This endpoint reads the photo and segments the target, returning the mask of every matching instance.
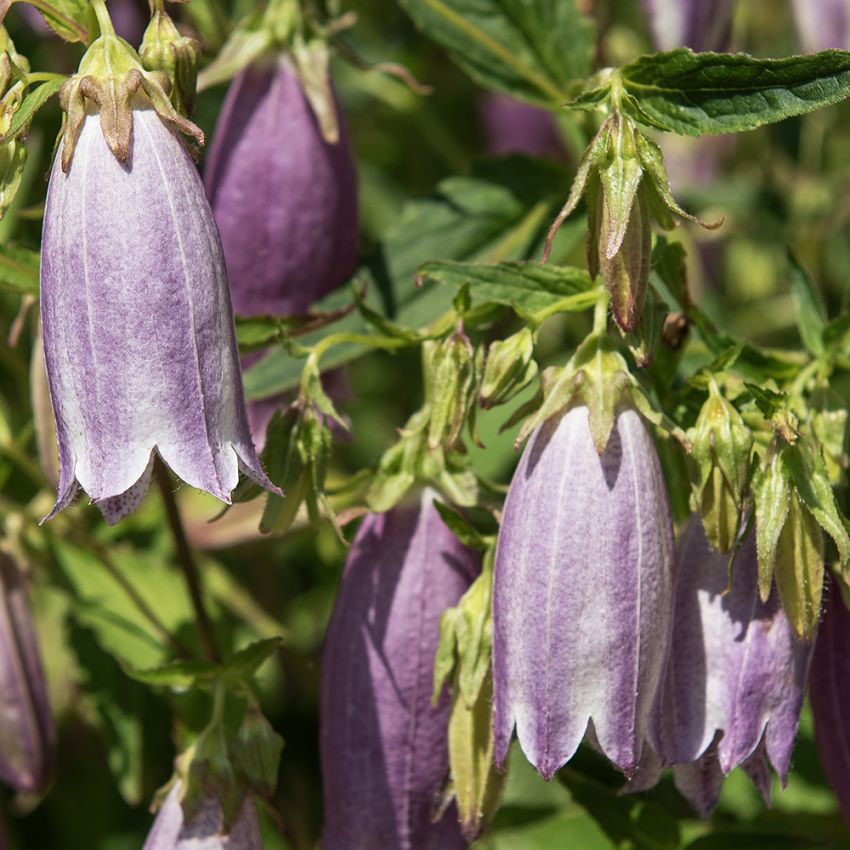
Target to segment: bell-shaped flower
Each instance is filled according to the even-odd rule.
[[[440,637],[440,618],[444,610],[456,604],[480,569],[477,554],[461,545],[443,522],[433,505],[434,493],[426,490],[417,509],[398,507],[387,513],[367,516],[360,528],[351,549],[327,634],[322,662],[321,718],[321,749],[325,803],[324,850],[449,850],[466,847],[454,804],[440,814],[441,795],[449,767],[447,742],[450,701],[445,692],[435,709],[431,702],[434,660]]]
[[[698,516],[693,515],[685,526],[678,545],[673,633],[663,688],[651,729],[651,742],[663,765],[676,765],[674,772],[678,787],[702,815],[707,816],[718,802],[723,779],[736,766],[742,765],[768,800],[770,790],[768,759],[784,784],[787,779],[812,653],[812,644],[800,641],[783,611],[775,585],[766,603],[759,598],[755,534],[749,534],[735,560],[729,586],[729,558],[711,549]]]
[[[850,747],[847,742],[850,734],[850,718],[848,708],[850,697],[850,615],[839,587],[834,584],[825,591],[825,609],[815,645],[810,680],[810,695],[816,741],[827,780],[837,796],[845,821],[850,825]]]
[[[181,784],[177,781],[165,798],[143,846],[143,850],[264,850],[255,803],[250,796],[246,796],[233,825],[227,830],[223,823],[221,804],[213,797],[204,798],[190,821],[186,822],[180,799]]]
[[[182,143],[140,92],[121,116],[121,132],[106,134],[115,143],[111,151],[98,112],[80,112],[63,139],[63,156],[57,156],[50,179],[44,219],[41,273],[41,301],[44,348],[51,396],[56,419],[61,470],[57,502],[50,517],[68,505],[81,487],[113,524],[136,508],[148,487],[155,452],[183,481],[228,503],[241,470],[267,489],[273,489],[258,461],[247,423],[226,273],[216,226],[194,163]],[[64,148],[75,143],[71,157]]]
[[[510,485],[498,539],[494,580],[494,728],[497,765],[504,762],[515,725],[521,749],[547,780],[572,757],[587,731],[600,750],[628,776],[641,758],[649,718],[664,665],[669,633],[672,592],[673,535],[665,486],[652,437],[634,409],[620,409],[602,454],[596,452],[586,406],[577,406],[540,424],[527,446]]]
[[[20,792],[41,793],[46,789],[52,768],[55,732],[39,650],[25,591],[17,565],[5,554],[0,553],[0,780]]]
[[[735,0],[641,0],[648,19],[651,38],[656,49],[664,51],[680,47],[689,47],[696,51],[707,51],[722,52],[728,50],[731,36]],[[816,0],[802,0],[816,5]]]
[[[483,96],[479,104],[478,113],[483,133],[486,153],[493,156],[520,154],[562,161],[566,158],[565,146],[552,113],[542,108],[531,105],[504,94],[490,92]]]

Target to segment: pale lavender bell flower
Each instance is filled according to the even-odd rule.
[[[324,139],[314,112],[289,59],[284,55],[249,66],[237,76],[228,92],[217,123],[205,170],[205,185],[221,233],[235,312],[241,316],[305,314],[311,304],[344,283],[354,272],[358,255],[359,231],[357,177],[353,151],[344,116],[335,102],[339,140],[332,144]],[[283,399],[279,397],[249,403],[250,424],[258,448],[264,444],[267,424]],[[262,355],[254,354],[244,360],[247,367]]]
[[[830,785],[837,796],[845,822],[850,825],[850,717],[847,710],[850,705],[850,616],[839,587],[833,582],[824,592],[824,613],[816,641],[810,679],[810,697],[814,723],[815,737],[823,768]]]
[[[759,597],[755,534],[750,532],[735,561],[729,590],[729,557],[711,549],[698,516],[693,515],[683,529],[677,549],[677,577],[671,651],[658,709],[650,730],[653,746],[662,764],[673,765],[676,785],[702,816],[708,816],[719,800],[723,779],[735,766],[743,766],[768,802],[771,782],[768,761],[785,784],[787,780],[813,647],[799,640],[783,611],[775,585],[766,604]]]
[[[149,832],[142,850],[264,850],[255,803],[250,796],[246,796],[238,815],[230,830],[224,833],[220,803],[213,796],[202,800],[197,812],[190,821],[186,823],[180,800],[181,783],[177,782],[166,797]]]
[[[0,780],[20,792],[42,793],[48,785],[53,763],[55,732],[39,650],[24,586],[17,565],[6,555],[0,552]]]
[[[651,36],[655,49],[665,51],[685,46],[697,51],[709,51],[722,52],[728,49],[731,36],[732,21],[736,0],[642,0],[644,11],[647,16]]]
[[[545,422],[533,434],[510,484],[499,534],[494,571],[493,647],[495,756],[497,765],[505,761],[514,727],[525,755],[546,780],[571,759],[585,735],[627,776],[635,770],[641,757],[651,711],[662,674],[668,641],[672,595],[673,533],[665,486],[652,437],[638,414],[630,408],[619,412],[603,455],[595,450],[586,406],[578,406]]]
[[[800,46],[806,52],[815,52],[833,48],[847,50],[850,45],[850,0],[793,0],[793,10]]]
[[[321,718],[321,748],[325,809],[322,850],[457,850],[466,847],[454,803],[434,821],[448,770],[449,695],[445,692],[436,709],[431,704],[434,659],[439,640],[439,624],[442,611],[456,604],[480,570],[478,555],[458,543],[433,506],[434,492],[425,491],[417,508],[398,507],[385,514],[367,516],[354,539],[326,637],[322,661]]]
[[[257,458],[248,427],[226,273],[216,226],[194,163],[175,132],[139,100],[132,110],[133,134],[129,161],[123,166],[107,147],[97,114],[86,115],[67,174],[57,155],[50,178],[44,219],[41,272],[41,309],[46,366],[58,433],[60,472],[57,502],[50,516],[69,505],[81,487],[113,524],[137,508],[148,487],[155,453],[186,483],[229,503],[241,470],[267,489],[274,490]]]
[[[479,106],[479,117],[483,132],[486,152],[494,156],[502,156],[510,154],[522,154],[559,160],[565,159],[565,148],[553,116],[549,111],[523,102],[504,94],[489,92],[482,96]]]

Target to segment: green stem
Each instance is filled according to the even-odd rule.
[[[605,288],[601,286],[594,310],[593,327],[593,334],[602,336],[607,332],[608,314],[608,305],[609,301],[607,292]]]
[[[105,0],[90,0],[99,26],[101,36],[115,36],[114,28],[108,10],[107,11]]]
[[[155,462],[155,474],[164,504],[168,521],[173,537],[179,563],[185,579],[196,618],[196,623],[205,657],[213,663],[220,663],[220,657],[217,648],[212,625],[204,605],[199,572],[186,536],[179,510],[172,489],[172,482],[163,463],[158,458]]]

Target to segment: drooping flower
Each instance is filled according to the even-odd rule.
[[[850,4],[845,0],[793,0],[792,4],[799,42],[802,49],[807,52],[815,52],[833,48],[845,50],[850,46]]]
[[[546,110],[523,102],[499,93],[488,93],[482,99],[479,106],[479,115],[484,137],[486,153],[496,156],[511,154],[524,154],[561,160],[565,158],[565,148],[552,114]]]
[[[544,422],[533,434],[510,484],[497,546],[494,582],[494,719],[497,765],[505,760],[515,725],[521,749],[544,778],[550,778],[574,753],[590,727],[601,751],[627,775],[635,769],[642,754],[649,716],[663,669],[668,638],[672,589],[673,536],[666,491],[651,435],[634,409],[621,409],[602,455],[594,447],[586,407],[580,405]]]
[[[810,695],[816,741],[824,771],[830,785],[837,796],[845,821],[850,825],[850,751],[847,707],[850,696],[850,616],[839,587],[834,584],[825,590],[824,614],[815,644],[810,681]]]
[[[699,518],[694,514],[685,526],[677,550],[677,576],[671,651],[661,697],[651,729],[652,744],[663,764],[676,765],[674,772],[678,787],[702,815],[708,816],[718,802],[723,779],[735,766],[743,766],[768,800],[770,791],[768,760],[784,784],[787,779],[813,647],[799,640],[781,607],[775,585],[766,604],[759,599],[755,535],[751,532],[736,558],[729,588],[728,557],[711,549]]]
[[[216,227],[196,169],[182,143],[139,92],[119,125],[121,132],[107,135],[107,126],[96,112],[71,120],[51,174],[44,220],[41,273],[41,305],[46,365],[57,427],[61,468],[57,502],[50,516],[69,505],[80,487],[88,494],[112,524],[136,509],[148,487],[155,452],[183,481],[228,502],[242,470],[267,489],[273,489],[257,459],[247,424],[227,280]],[[64,149],[75,142],[72,159]]]
[[[55,732],[39,650],[25,591],[17,565],[6,554],[0,553],[0,780],[20,792],[41,793],[46,789],[52,768]]]
[[[665,51],[684,46],[689,47],[696,51],[710,51],[721,52],[728,49],[731,35],[732,18],[736,0],[642,0],[644,10],[647,15],[653,44],[657,50]]]
[[[431,704],[433,663],[438,643],[441,612],[457,603],[479,570],[476,554],[462,546],[442,521],[432,503],[435,494],[426,490],[417,509],[397,508],[385,514],[367,516],[359,530],[351,550],[327,634],[322,663],[321,718],[321,747],[326,816],[322,850],[450,850],[467,846],[460,829],[454,804],[434,822],[448,768],[449,698],[445,692],[436,709]]]
[[[250,796],[246,796],[238,815],[232,827],[227,833],[223,832],[221,804],[213,797],[204,799],[190,822],[186,823],[180,800],[181,784],[177,782],[166,797],[148,834],[142,850],[264,850],[255,803]]]

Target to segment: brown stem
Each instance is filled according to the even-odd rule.
[[[211,662],[218,663],[220,659],[211,622],[204,606],[200,580],[200,574],[189,546],[178,507],[176,503],[169,474],[163,463],[158,458],[155,462],[155,474],[165,507],[168,521],[174,541],[177,557],[186,582],[196,617],[196,623],[205,656]]]

